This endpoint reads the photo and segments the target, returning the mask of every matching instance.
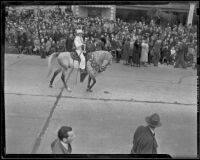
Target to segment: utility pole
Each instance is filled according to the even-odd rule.
[[[42,58],[41,49],[41,40],[40,33],[39,20],[39,5],[37,8],[37,12],[36,13],[37,17],[35,18],[37,18],[36,25],[38,36],[40,43],[40,54]]]
[[[196,3],[194,2],[192,2],[188,5],[190,5],[188,14],[187,25],[192,24],[194,14]]]

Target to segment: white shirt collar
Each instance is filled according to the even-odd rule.
[[[150,131],[154,134],[155,134],[154,130],[150,127],[149,126]]]
[[[63,146],[68,150],[68,144],[67,144],[62,141],[60,141]]]

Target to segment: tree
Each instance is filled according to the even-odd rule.
[[[147,16],[151,19],[152,19],[158,24],[163,25],[161,26],[166,26],[168,24],[172,25],[173,24],[176,22],[176,16],[171,12],[172,13],[168,13],[161,11],[161,9],[159,8],[154,8],[152,9],[147,12]]]

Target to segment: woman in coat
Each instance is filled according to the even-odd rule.
[[[129,60],[132,67],[133,65],[133,53],[134,43],[135,41],[132,37],[130,41],[129,55]]]
[[[105,50],[110,51],[111,49],[111,44],[109,36],[107,35],[105,39],[106,41],[105,46]]]
[[[161,41],[160,39],[157,39],[155,43],[152,51],[153,53],[153,60],[154,66],[158,66],[159,58],[160,60],[160,55]]]
[[[142,49],[140,60],[141,63],[146,67],[147,67],[146,63],[148,62],[148,54],[149,46],[147,42],[145,41],[147,40],[143,40],[141,45]]]
[[[46,44],[46,54],[49,55],[50,55],[51,43],[50,39],[48,37]]]
[[[39,54],[40,50],[40,41],[38,37],[36,37],[36,39],[34,41],[34,51],[37,53],[35,54]]]
[[[140,67],[140,53],[141,49],[140,51],[140,45],[138,40],[136,38],[135,44],[134,42],[133,53],[133,57],[132,55],[133,59],[133,60],[137,67]]]
[[[118,58],[116,52],[116,51],[118,47],[116,41],[116,40],[113,34],[111,36],[111,42],[110,40],[111,44],[111,51],[113,56],[116,57],[116,63]]]
[[[124,44],[123,49],[123,57],[125,61],[125,63],[123,64],[128,65],[129,56],[130,50],[129,52],[130,48],[130,40],[131,39],[127,38]]]

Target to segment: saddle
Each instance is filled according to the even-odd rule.
[[[79,56],[76,52],[70,52],[70,55],[72,59],[79,62],[79,64],[81,60]]]

